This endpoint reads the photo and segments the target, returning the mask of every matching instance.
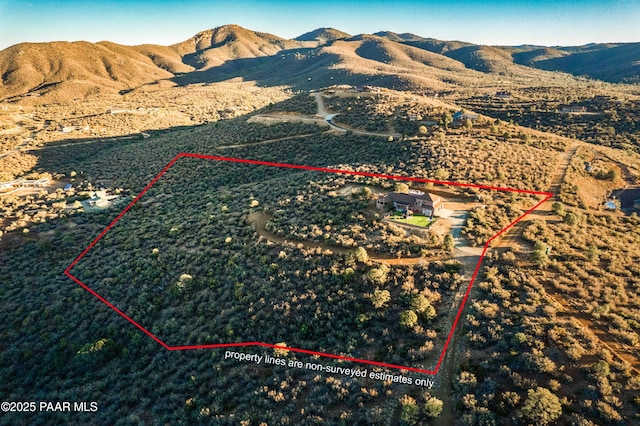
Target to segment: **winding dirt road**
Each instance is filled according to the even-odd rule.
[[[461,262],[466,271],[473,271],[479,260],[482,252],[481,248],[473,247],[469,246],[467,240],[461,236],[461,231],[464,226],[467,213],[463,211],[457,212],[457,216],[453,217],[451,231],[454,236],[455,245],[451,258],[455,259]],[[254,228],[258,235],[272,242],[279,244],[290,244],[297,245],[301,244],[306,248],[320,249],[337,253],[347,253],[353,251],[353,249],[342,247],[329,245],[311,241],[288,240],[278,236],[266,229],[266,223],[272,218],[264,212],[254,212],[249,215],[248,219]],[[375,262],[384,263],[390,265],[414,265],[439,260],[446,260],[442,256],[422,257],[409,257],[399,258],[388,256],[369,256],[369,259]]]
[[[397,140],[403,136],[399,133],[379,132],[373,132],[356,129],[341,125],[336,124],[333,118],[339,114],[328,111],[324,103],[323,96],[322,98],[323,93],[320,91],[318,92],[313,92],[313,96],[315,97],[318,108],[318,116],[322,117],[327,122],[331,128],[344,133],[349,131],[355,134],[382,137],[392,137]]]

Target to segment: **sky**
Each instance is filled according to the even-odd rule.
[[[22,42],[65,41],[83,40],[93,42],[104,40],[130,45],[148,43],[167,45],[183,41],[203,30],[233,23],[255,31],[267,32],[289,39],[320,27],[333,27],[351,34],[371,33],[381,31],[407,32],[443,40],[460,40],[479,44],[500,45],[534,44],[552,46],[580,45],[595,42],[640,42],[640,0],[358,0],[298,0],[276,0],[270,1],[242,0],[206,1],[184,0],[116,0],[105,1],[83,0],[0,0],[0,49]]]

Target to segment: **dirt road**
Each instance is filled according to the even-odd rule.
[[[322,97],[323,93],[321,92],[314,92],[313,95],[315,97],[318,107],[318,115],[324,119],[332,128],[340,132],[345,132],[349,131],[355,134],[371,136],[385,137],[387,138],[391,136],[395,139],[399,139],[403,136],[399,133],[379,132],[371,132],[358,129],[350,128],[341,124],[336,124],[333,118],[340,114],[328,112]]]
[[[575,143],[561,155],[549,189],[555,195],[542,205],[534,212],[508,230],[493,247],[512,248],[519,247],[522,253],[530,250],[522,248],[524,241],[521,235],[532,220],[559,220],[552,210],[553,203],[558,200],[557,197],[565,180],[568,169],[572,159],[581,144]],[[633,371],[640,375],[640,361],[634,352],[609,336],[606,332],[600,329],[589,316],[580,310],[580,306],[575,306],[571,303],[549,283],[544,287],[548,297],[558,305],[562,307],[562,316],[576,318],[582,326],[591,331],[598,339],[601,345],[610,351],[614,357],[630,365]]]
[[[574,144],[560,156],[558,164],[553,175],[549,191],[555,195],[509,229],[493,242],[492,248],[508,248],[523,253],[530,252],[530,248],[522,238],[523,231],[535,220],[557,220],[557,216],[553,215],[552,204],[557,201],[557,195],[560,191],[568,170],[570,163],[580,144]]]

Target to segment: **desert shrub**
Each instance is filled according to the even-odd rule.
[[[562,411],[562,407],[559,398],[546,388],[538,387],[539,388],[529,390],[522,411],[524,418],[529,421],[538,424],[550,424],[560,417]]]

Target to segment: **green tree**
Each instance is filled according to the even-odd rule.
[[[364,263],[368,261],[368,254],[365,248],[363,247],[357,247],[354,251],[354,256],[357,261],[360,262]]]
[[[434,177],[439,180],[445,180],[449,178],[450,176],[450,174],[448,170],[444,168],[439,168],[435,170]]]
[[[545,425],[553,422],[561,416],[562,408],[559,398],[548,389],[542,387],[538,387],[535,389],[529,389],[527,399],[524,404],[522,411],[524,418],[532,423],[539,425]]]
[[[439,400],[439,398],[431,397],[425,402],[424,406],[425,410],[425,414],[430,418],[435,418],[439,417],[443,409],[443,401]]]
[[[444,129],[448,129],[448,125],[452,123],[453,122],[453,118],[450,112],[445,112],[447,113],[443,113],[441,117],[441,124],[446,128]]]
[[[428,130],[426,126],[424,125],[422,125],[418,127],[418,134],[421,135],[426,135]]]
[[[418,408],[415,404],[413,405],[403,405],[401,410],[400,419],[400,425],[416,425],[418,421]]]
[[[76,356],[83,361],[93,366],[103,365],[118,356],[118,348],[115,342],[111,339],[107,338],[103,338],[95,342],[86,344],[78,351]]]
[[[419,295],[414,296],[411,301],[411,305],[412,309],[416,311],[417,313],[421,313],[425,311],[430,305],[430,303],[428,299],[423,295],[421,294],[417,294]]]
[[[424,318],[428,320],[431,320],[435,318],[437,314],[435,308],[431,305],[430,305],[421,313]]]
[[[450,234],[446,234],[444,238],[444,242],[443,242],[445,250],[446,250],[450,252],[454,249],[455,243],[454,237]]]
[[[417,405],[415,399],[408,395],[404,395],[400,400],[401,407],[400,420],[400,425],[413,425],[418,424],[418,420],[419,410]]]
[[[417,314],[412,310],[405,310],[400,316],[400,324],[404,327],[408,328],[412,328],[417,324],[418,318]]]
[[[342,278],[343,282],[347,283],[353,281],[355,274],[354,268],[348,267],[343,271],[342,276]]]
[[[571,226],[575,226],[577,224],[578,220],[578,218],[576,214],[571,212],[569,212],[563,217],[564,222]]]
[[[377,268],[373,268],[367,273],[367,277],[371,282],[375,284],[382,285],[386,283],[387,277],[389,270],[388,266],[386,264],[382,264]]]
[[[592,365],[592,371],[595,376],[601,378],[608,377],[610,373],[610,368],[609,364],[605,361],[604,360],[600,360],[598,361]]]
[[[405,183],[401,182],[397,182],[399,183],[396,183],[394,188],[395,192],[404,193],[408,193],[409,189],[409,186]]]
[[[372,193],[371,189],[367,187],[363,187],[360,192],[362,198],[364,199],[368,199],[371,197]]]
[[[442,130],[438,130],[434,132],[433,135],[434,140],[442,142],[445,140],[446,136],[446,132]]]
[[[542,268],[546,267],[549,261],[548,253],[549,247],[544,243],[540,241],[536,241],[534,245],[534,249],[532,253],[532,261],[538,266]]]
[[[465,130],[469,130],[473,127],[473,123],[472,122],[469,118],[465,118],[462,123],[462,126]]]
[[[391,296],[389,290],[382,290],[376,289],[373,294],[371,298],[373,306],[378,309],[384,307],[391,300]]]
[[[555,213],[559,216],[564,217],[566,213],[564,206],[561,202],[555,202],[552,204],[552,208],[554,212]]]

